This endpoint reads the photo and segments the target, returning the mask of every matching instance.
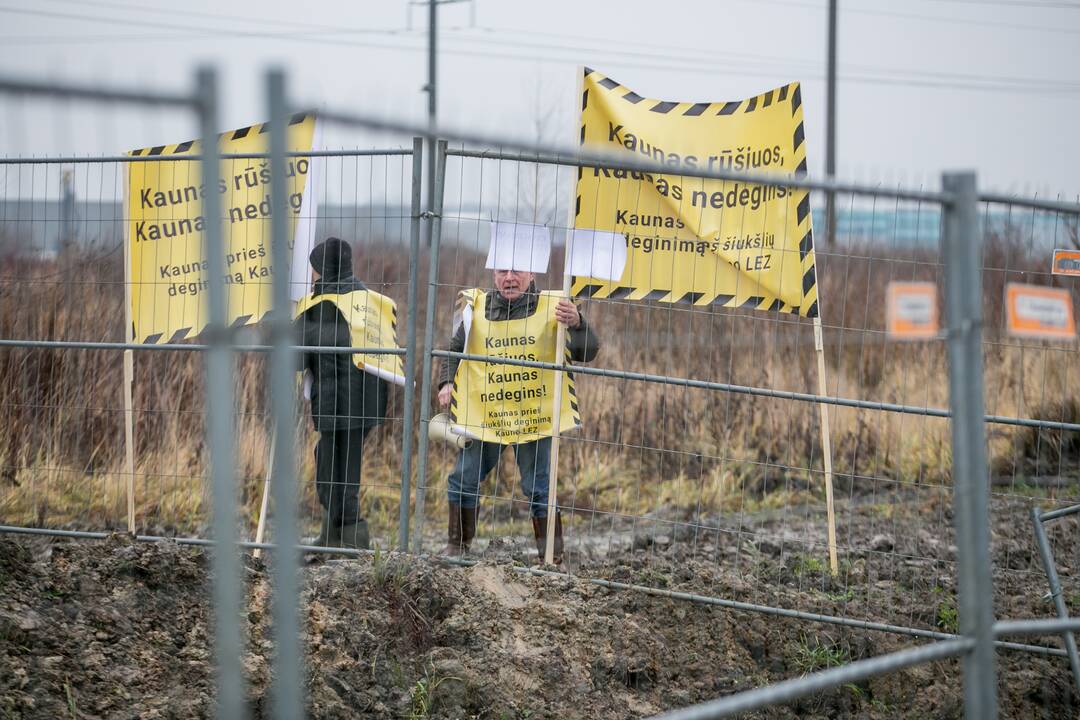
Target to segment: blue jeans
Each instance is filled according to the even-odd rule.
[[[474,441],[469,447],[461,450],[454,467],[448,477],[448,500],[468,509],[475,508],[478,503],[480,482],[495,468],[506,445]],[[546,517],[549,480],[551,438],[542,438],[535,441],[512,445],[519,471],[522,492],[530,502],[530,515],[535,518]]]

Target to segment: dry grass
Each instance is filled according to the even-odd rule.
[[[562,450],[560,498],[576,508],[631,515],[671,507],[688,514],[779,507],[818,502],[822,493],[818,407],[806,403],[580,376],[578,383],[585,427]],[[0,434],[0,522],[98,528],[123,526],[126,508],[120,354],[101,351],[6,348],[0,355],[3,428]],[[789,316],[718,309],[589,301],[584,310],[603,339],[599,366],[794,391],[818,392],[810,322]],[[888,280],[941,279],[935,254],[924,251],[891,252],[865,247],[819,256],[831,395],[947,408],[946,362],[943,343],[893,344],[883,342],[883,296]],[[197,533],[206,521],[203,369],[198,353],[152,352],[136,356],[136,498],[140,529]],[[9,257],[1,261],[0,334],[7,338],[121,340],[123,294],[120,256],[71,254],[46,263]],[[1021,347],[1000,337],[1003,284],[1045,269],[1048,258],[1027,255],[1017,244],[993,236],[985,265],[1010,270],[985,272],[987,410],[991,413],[1079,421],[1080,411],[1074,389],[1080,386],[1075,348]],[[949,482],[949,426],[944,420],[844,408],[830,408],[834,463],[840,493],[879,491]],[[239,357],[236,370],[238,486],[247,526],[254,528],[267,464],[268,428],[265,358],[252,354]],[[1076,474],[1080,449],[1076,434],[1011,430],[1001,425],[990,430],[994,472],[1019,477]],[[391,529],[396,525],[400,458],[400,419],[384,427],[364,461],[365,508],[375,527]],[[437,338],[446,343],[454,290],[487,282],[479,256],[451,248],[443,254]],[[371,247],[357,253],[357,274],[403,306],[408,264],[400,252]],[[312,519],[318,510],[311,481],[313,438],[306,416],[297,429],[303,510]],[[430,514],[439,515],[450,452],[434,446],[428,481]],[[499,478],[486,490],[508,501],[516,494],[516,475],[508,453]],[[501,519],[512,522],[526,511],[520,502]],[[392,402],[391,415],[401,417],[400,397]]]

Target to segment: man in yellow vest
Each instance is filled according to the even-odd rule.
[[[450,408],[451,421],[476,440],[461,450],[448,479],[449,520],[446,556],[460,556],[468,552],[476,530],[480,484],[496,465],[507,444],[513,446],[523,493],[528,500],[537,550],[543,557],[546,532],[555,371],[450,358],[443,364],[438,399],[441,406]],[[592,362],[599,350],[599,340],[575,305],[553,293],[537,291],[533,272],[495,269],[493,290],[472,289],[460,293],[454,334],[449,351],[554,363],[556,356],[557,322],[567,327],[566,360],[580,362]],[[565,373],[560,432],[580,425],[572,374]],[[563,546],[561,516],[555,516],[555,557],[561,560]]]
[[[391,374],[379,370],[378,363],[400,363],[398,356],[367,356],[358,354],[303,352],[300,369],[308,376],[312,420],[319,437],[315,451],[315,474],[317,494],[323,511],[320,534],[313,544],[327,547],[368,548],[369,534],[366,520],[358,515],[362,452],[369,433],[385,420]],[[351,246],[333,236],[313,249],[308,259],[318,276],[311,294],[297,303],[295,327],[299,344],[311,347],[395,347],[394,326],[396,309],[391,299],[371,291],[353,275]]]

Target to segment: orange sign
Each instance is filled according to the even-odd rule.
[[[1073,312],[1073,304],[1069,291],[1062,289],[1013,283],[1009,283],[1006,288],[1006,306],[1007,328],[1010,334],[1021,337],[1048,339],[1075,339],[1076,333]]]
[[[1052,274],[1059,275],[1076,276],[1080,276],[1080,251],[1055,249],[1052,264]]]
[[[887,334],[889,338],[899,340],[915,340],[937,338],[939,331],[939,322],[936,285],[931,282],[890,282],[887,288]]]

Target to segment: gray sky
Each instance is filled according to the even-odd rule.
[[[976,168],[982,188],[1075,198],[1080,191],[1077,119],[1080,114],[1080,2],[1036,0],[915,0],[901,4],[875,0],[840,0],[839,172],[855,180],[935,185],[942,169]],[[820,173],[824,158],[825,0],[748,0],[651,3],[477,0],[440,8],[440,116],[449,125],[565,144],[574,142],[575,66],[589,64],[646,96],[679,101],[734,101],[797,79],[803,83],[811,169]],[[9,0],[0,3],[0,63],[4,73],[183,90],[191,86],[194,67],[207,60],[221,69],[224,94],[223,129],[247,125],[265,118],[263,70],[271,63],[286,67],[295,100],[422,121],[426,106],[426,7],[412,7],[411,31],[406,0],[301,3],[192,0],[179,5],[158,0]],[[67,153],[98,154],[189,139],[195,134],[192,120],[173,111],[85,110],[66,104],[5,100],[0,115],[0,153],[10,155]],[[389,139],[336,130],[327,136],[327,146],[366,147]]]

